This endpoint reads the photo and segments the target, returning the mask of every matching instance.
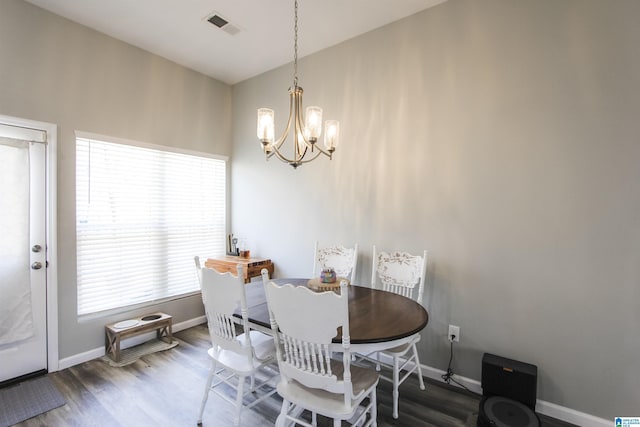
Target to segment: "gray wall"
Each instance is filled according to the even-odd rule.
[[[483,0],[449,0],[439,6],[300,60],[300,84],[305,90],[304,105],[322,105],[326,117],[341,119],[342,143],[331,162],[323,158],[296,170],[276,160],[265,162],[255,133],[256,107],[275,107],[277,132],[282,132],[288,108],[287,88],[292,84],[292,65],[278,69],[233,86],[233,231],[250,239],[255,254],[273,258],[279,277],[309,276],[312,270],[313,240],[350,245],[357,241],[362,249],[357,276],[363,284],[369,282],[372,244],[388,250],[429,251],[428,282],[425,297],[431,317],[420,344],[422,363],[444,370],[448,362],[447,324],[461,326],[461,342],[456,347],[454,370],[461,375],[479,380],[481,355],[486,351],[532,363],[539,366],[539,399],[605,418],[637,414],[640,400],[640,214],[640,140],[640,25],[640,2],[633,0]],[[303,22],[299,43],[305,44]]]
[[[231,87],[220,82],[56,16],[20,0],[1,0],[0,5],[0,114],[54,123],[58,125],[58,242],[59,356],[63,358],[104,346],[104,323],[153,310],[162,310],[174,316],[174,323],[204,315],[200,295],[129,313],[79,323],[76,312],[75,177],[75,130],[79,130],[140,141],[229,156],[231,148]]]

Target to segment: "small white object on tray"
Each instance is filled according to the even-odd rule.
[[[117,323],[112,326],[117,329],[122,329],[131,327],[136,326],[139,322],[138,320],[134,319],[128,319],[130,320],[125,320]]]

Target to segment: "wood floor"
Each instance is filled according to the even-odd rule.
[[[17,425],[26,427],[45,426],[65,427],[70,426],[138,426],[195,426],[210,362],[206,352],[209,347],[209,339],[206,327],[202,325],[174,334],[180,343],[173,349],[146,356],[126,367],[111,367],[99,358],[49,375],[67,401],[66,405]],[[394,420],[391,416],[391,386],[385,381],[380,381],[378,388],[378,426],[422,426],[426,427],[475,426],[480,396],[425,379],[427,390],[420,391],[415,375],[400,386],[400,419]],[[277,394],[242,414],[242,426],[273,426],[280,408],[281,400]],[[231,426],[233,418],[232,406],[212,392],[203,417],[203,426]],[[542,416],[544,427],[565,427],[571,425]],[[332,424],[319,416],[319,424],[324,427]]]

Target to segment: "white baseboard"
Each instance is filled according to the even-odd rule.
[[[105,355],[105,347],[94,348],[94,349],[59,360],[58,367],[59,370],[65,369],[85,362],[91,360],[101,357]],[[146,333],[126,339],[121,342],[121,349],[128,348],[145,342],[155,337],[156,333],[152,331],[147,333]],[[206,316],[200,316],[195,318],[172,325],[172,332],[175,333],[192,327],[206,322]]]
[[[549,402],[538,399],[536,408],[537,412],[581,427],[611,427],[614,423],[614,419],[608,420],[589,414],[568,408]]]
[[[610,427],[614,420],[608,420],[542,400],[538,399],[536,403],[536,412],[544,415],[582,427]],[[454,379],[472,392],[482,395],[481,382],[455,374]],[[445,371],[421,364],[423,376],[438,381],[443,381],[441,376],[445,374]],[[392,363],[392,358],[381,355],[381,361],[387,363]],[[461,387],[451,381],[451,386]]]
[[[196,326],[201,324],[206,323],[207,320],[205,315],[203,315],[198,317],[181,322],[177,324],[173,325],[173,332],[177,332]]]

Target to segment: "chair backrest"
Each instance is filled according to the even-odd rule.
[[[276,353],[281,377],[283,381],[295,380],[309,388],[321,389],[334,393],[344,394],[345,405],[349,404],[353,395],[350,365],[351,361],[348,310],[348,290],[346,281],[342,281],[339,295],[331,291],[317,293],[303,286],[296,287],[290,284],[279,286],[269,280],[268,275],[263,274],[263,280],[268,303],[271,324],[276,344]],[[342,365],[337,362],[331,363],[331,358],[334,351],[342,352]],[[342,344],[332,344],[332,340],[342,327]]]
[[[324,247],[320,247],[317,241],[315,242],[314,257],[313,277],[316,278],[320,276],[322,269],[331,267],[335,270],[337,276],[348,278],[352,283],[354,280],[357,266],[358,248],[357,242],[353,248],[346,248],[340,245]]]
[[[375,245],[373,248],[373,262],[371,283],[373,288],[377,288],[405,296],[423,305],[423,298],[427,260],[427,251],[425,250],[422,256],[418,255],[412,255],[406,252],[377,252]]]
[[[237,264],[237,277],[229,273],[221,273],[211,268],[201,268],[199,258],[195,257],[196,270],[200,281],[201,291],[211,339],[214,350],[223,349],[246,355],[249,361],[253,361],[253,350],[249,333],[246,333],[243,340],[239,340],[236,325],[241,324],[245,332],[249,331],[246,297],[243,278],[243,265]],[[241,319],[233,315],[240,307]]]

